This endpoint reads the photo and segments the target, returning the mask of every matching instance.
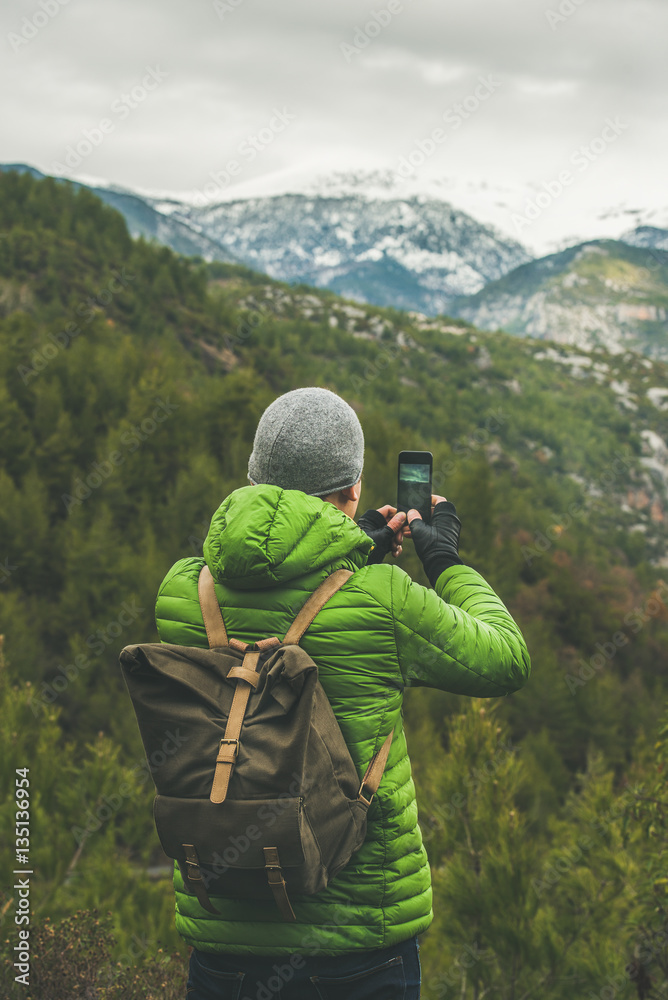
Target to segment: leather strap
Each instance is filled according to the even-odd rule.
[[[227,678],[230,679],[241,679],[246,681],[251,684],[253,688],[257,688],[260,676],[255,670],[251,670],[242,664],[235,666],[228,671]]]
[[[255,641],[255,647],[263,652],[266,652],[281,645],[280,640],[275,636]]]
[[[392,742],[394,730],[388,736],[380,750],[373,757],[368,767],[361,784],[358,794],[358,798],[369,805],[371,802],[379,786],[388,758]],[[368,798],[363,794],[363,790],[368,793]]]
[[[304,634],[320,610],[333,595],[352,575],[352,570],[341,569],[336,571],[326,578],[307,600],[290,627],[283,640],[283,645],[298,644]]]
[[[210,648],[228,645],[228,639],[219,603],[215,593],[213,578],[206,563],[200,573],[198,580],[198,595],[204,623]]]
[[[251,667],[246,665],[246,659],[249,644],[238,641],[240,640],[230,639],[229,644],[231,648],[240,649],[245,653],[244,660],[241,665],[235,666],[228,671],[227,678],[240,679],[246,680],[251,684],[253,688],[257,688],[259,681],[259,674],[257,671],[257,659],[251,662]],[[276,637],[270,637],[270,638],[259,640],[254,644],[254,651],[258,651],[258,655],[265,654],[281,645],[280,640]]]
[[[210,797],[211,802],[219,804],[225,800],[232,771],[238,755],[240,733],[251,690],[257,688],[259,679],[257,666],[260,655],[280,645],[280,640],[276,637],[261,640],[255,644],[255,649],[249,651],[249,644],[234,638],[228,638],[210,570],[205,563],[198,578],[198,595],[210,648],[226,646],[245,653],[242,664],[231,668],[227,676],[237,683],[224,735],[219,745]]]
[[[228,718],[224,737],[220,741],[210,796],[210,801],[214,803],[222,803],[226,797],[232,771],[238,755],[239,739],[245,713],[253,685],[242,677],[237,677],[234,695]],[[245,653],[241,668],[232,668],[255,673],[261,650],[249,650]]]
[[[296,918],[287,893],[279,858],[277,847],[264,847],[265,865],[269,884],[282,917],[286,921],[295,922]]]
[[[209,898],[206,888],[202,879],[198,856],[194,845],[183,844],[186,858],[185,867],[185,872],[187,880],[194,892],[201,906],[210,913],[220,915],[220,911],[214,907]]]

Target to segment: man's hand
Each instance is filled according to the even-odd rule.
[[[368,564],[380,563],[390,551],[394,557],[400,556],[402,549],[403,527],[406,521],[406,514],[402,512],[397,513],[396,508],[388,504],[376,510],[372,509],[366,511],[358,520],[358,525],[374,541],[374,547],[371,551],[368,558]]]
[[[458,546],[461,523],[457,516],[454,504],[443,497],[432,495],[432,515],[430,524],[425,524],[417,509],[408,510],[407,517],[415,547],[431,585],[434,586],[441,573],[452,565],[462,564],[458,551]]]
[[[411,513],[418,516],[422,521],[422,517],[416,509],[411,508],[408,512],[406,525],[403,530],[403,537],[411,537],[411,533],[409,525],[409,521],[413,519],[408,517]],[[431,495],[431,514],[433,518],[434,509],[437,503],[446,502],[446,498],[439,495]]]

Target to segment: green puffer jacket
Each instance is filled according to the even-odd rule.
[[[349,517],[328,502],[297,491],[264,485],[242,487],[229,495],[214,514],[204,547],[229,636],[248,642],[274,635],[283,636],[302,604],[328,574],[342,567],[355,572],[319,613],[300,643],[319,666],[319,675],[361,779],[370,760],[394,726],[395,734],[383,778],[370,808],[366,841],[324,891],[314,896],[290,896],[297,921],[285,924],[272,902],[211,897],[222,916],[210,915],[185,889],[175,865],[176,929],[187,943],[204,951],[270,955],[331,954],[389,947],[425,930],[432,921],[432,895],[429,863],[419,827],[415,791],[402,721],[404,687],[421,685],[470,696],[493,697],[515,691],[527,681],[531,665],[524,638],[505,606],[478,572],[460,564],[442,572],[433,591],[417,584],[396,564],[366,565],[372,541]],[[197,585],[203,558],[181,558],[166,575],[157,598],[155,619],[163,642],[207,647],[206,634],[198,602]]]

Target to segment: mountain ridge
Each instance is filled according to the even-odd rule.
[[[205,258],[233,262],[238,261],[212,240],[179,222],[168,225],[164,216],[140,195],[116,185],[102,186],[68,178],[54,177],[55,181],[69,183],[78,188],[83,187],[91,191],[107,204],[119,211],[125,219],[130,233],[133,237],[141,236],[169,246],[178,253],[188,256],[201,256]],[[18,173],[27,173],[35,179],[41,180],[49,176],[26,164],[0,164],[0,173],[14,171]]]
[[[503,329],[516,335],[550,340],[586,349],[602,347],[617,355],[631,348],[656,358],[668,358],[668,251],[638,246],[611,240],[589,241],[523,265],[471,296],[454,299],[449,303],[452,314],[486,329]]]
[[[131,235],[143,235],[169,245],[178,252],[202,255],[204,259],[242,263],[278,279],[330,287],[356,299],[435,314],[444,310],[452,295],[471,293],[532,257],[517,241],[478,221],[444,201],[419,197],[373,200],[361,194],[331,195],[287,194],[194,206],[173,198],[141,196],[112,185],[106,188],[72,181],[91,190],[125,215]],[[45,176],[27,165],[5,165],[0,170],[28,171],[34,176]]]
[[[626,232],[623,240],[588,240],[536,259],[521,245],[442,200],[418,193],[411,178],[399,185],[393,172],[346,172],[326,176],[308,192],[215,200],[206,185],[197,204],[163,194],[135,193],[113,184],[101,186],[91,179],[67,182],[87,188],[123,214],[131,234],[159,242],[187,256],[200,255],[204,260],[239,263],[279,280],[326,288],[356,301],[428,315],[452,314],[485,328],[505,329],[516,335],[544,338],[589,348],[601,343],[617,354],[629,346],[657,357],[665,357],[668,343],[668,276],[663,255],[668,247],[668,230],[644,224]],[[608,270],[600,263],[598,278],[572,263],[588,246],[589,254],[615,257]],[[24,163],[1,166],[40,178],[45,175]]]

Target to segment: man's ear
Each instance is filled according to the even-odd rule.
[[[348,500],[354,502],[358,502],[361,495],[361,478],[357,483],[352,486],[343,489],[339,492]]]

